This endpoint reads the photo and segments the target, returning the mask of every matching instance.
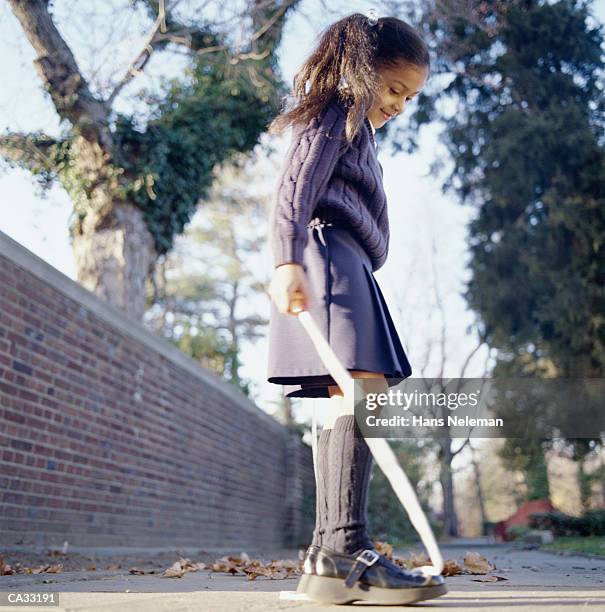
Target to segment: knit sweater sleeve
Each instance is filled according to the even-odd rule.
[[[312,217],[319,195],[323,190],[333,172],[342,149],[345,120],[345,116],[330,104],[319,116],[314,118],[307,125],[295,124],[292,131],[292,140],[286,158],[283,169],[275,190],[271,219],[271,241],[275,267],[287,263],[302,263],[304,250],[308,241],[307,226]]]

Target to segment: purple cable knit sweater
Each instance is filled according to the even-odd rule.
[[[376,145],[370,122],[367,118],[350,146],[346,143],[344,134],[347,108],[336,97],[307,125],[293,125],[292,140],[274,193],[270,224],[270,240],[275,267],[290,262],[303,264],[303,252],[308,240],[307,224],[316,216],[346,222],[369,255],[374,272],[386,262],[389,243],[389,228],[386,196],[382,184],[383,170],[377,158]]]

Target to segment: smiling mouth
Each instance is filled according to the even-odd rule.
[[[391,115],[387,113],[382,109],[380,109],[382,114],[383,114],[383,117],[387,120],[391,119],[394,115]]]

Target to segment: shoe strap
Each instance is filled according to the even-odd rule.
[[[351,588],[354,584],[361,576],[366,569],[376,563],[381,556],[373,549],[365,549],[358,555],[345,580],[345,586]]]

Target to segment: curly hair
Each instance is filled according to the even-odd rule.
[[[373,27],[365,15],[355,12],[330,25],[321,33],[319,43],[293,79],[292,97],[295,103],[293,108],[281,112],[268,126],[269,133],[278,134],[291,124],[301,123],[306,124],[314,117],[318,116],[335,95],[348,109],[345,136],[349,144],[353,141],[378,91],[379,84],[377,68],[396,64],[401,61],[430,70],[430,58],[427,46],[415,29],[405,21],[392,17],[379,18]]]

